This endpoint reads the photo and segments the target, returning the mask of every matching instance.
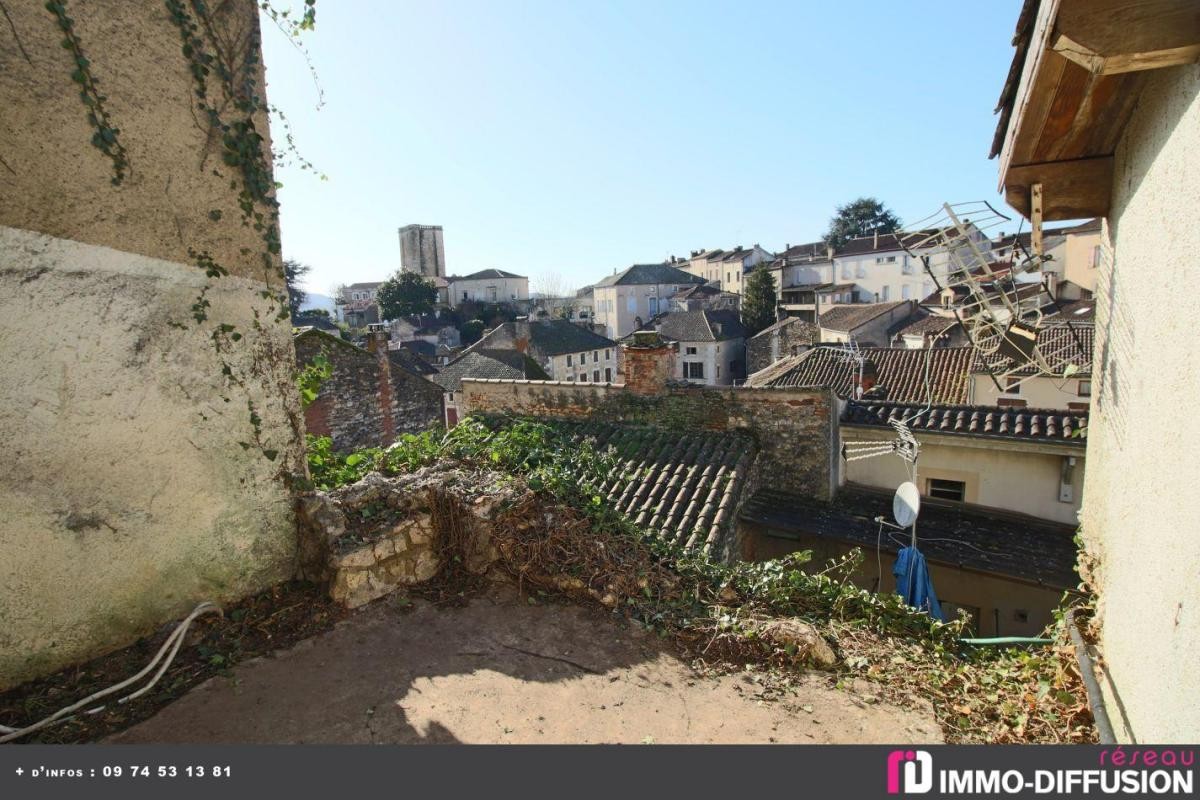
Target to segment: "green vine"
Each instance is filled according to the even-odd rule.
[[[112,161],[113,169],[112,185],[120,185],[131,170],[128,155],[119,139],[120,130],[113,126],[105,105],[107,97],[101,94],[97,86],[98,82],[92,73],[90,61],[84,54],[82,43],[74,27],[74,21],[67,13],[65,0],[49,0],[44,7],[54,15],[58,24],[65,35],[60,44],[73,55],[75,69],[71,75],[71,80],[80,86],[80,98],[88,110],[87,115],[89,122],[95,130],[90,142]]]

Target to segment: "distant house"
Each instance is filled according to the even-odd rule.
[[[919,349],[933,347],[957,347],[969,345],[970,341],[956,317],[931,314],[921,310],[912,316],[898,323],[890,332],[892,346]]]
[[[593,288],[594,322],[604,327],[605,335],[611,339],[620,339],[639,328],[650,319],[669,310],[670,298],[682,290],[705,283],[704,279],[668,263],[653,264],[636,264],[597,283]]]
[[[974,355],[973,348],[965,347],[919,350],[904,348],[860,348],[861,365],[841,347],[820,346],[799,355],[785,358],[765,369],[750,375],[745,384],[752,387],[804,387],[825,386],[831,388],[839,397],[853,399],[864,396],[901,402],[965,405],[971,402],[971,372]]]
[[[909,317],[915,309],[915,303],[908,301],[894,301],[890,302],[834,306],[822,312],[817,321],[820,331],[820,341],[826,343],[844,343],[852,340],[861,346],[882,346],[890,341],[889,331],[897,323]]]
[[[368,325],[381,321],[377,303],[377,293],[383,282],[363,282],[347,285],[338,296],[334,298],[337,317],[348,324],[351,328],[364,328]]]
[[[786,317],[746,340],[747,368],[749,375],[758,372],[785,357],[801,354],[820,342],[820,330],[814,325],[795,317]]]
[[[511,303],[529,300],[528,277],[497,269],[487,269],[464,276],[446,276],[448,301],[451,308],[456,308],[464,302],[497,303]]]
[[[706,309],[715,310],[732,310],[736,312],[740,310],[741,295],[725,291],[709,284],[690,286],[672,295],[669,300],[667,312],[685,311],[693,311]]]
[[[728,250],[704,250],[692,251],[689,258],[676,261],[675,265],[719,289],[741,295],[745,275],[759,264],[771,261],[776,257],[757,243],[747,248],[740,245]]]
[[[712,386],[729,385],[745,377],[745,329],[735,311],[698,310],[674,312],[655,318],[645,328],[656,330],[664,340],[678,344],[678,356],[675,361],[677,379]]]
[[[566,320],[541,318],[536,320],[521,319],[502,324],[485,335],[471,350],[510,350],[529,355],[553,380],[614,383],[617,379],[619,359],[617,343],[586,328]]]
[[[444,424],[449,428],[454,427],[460,419],[461,382],[464,378],[483,379],[545,380],[549,377],[533,360],[523,353],[512,350],[473,349],[447,364],[429,380],[441,386],[443,393]]]
[[[972,398],[975,403],[1015,407],[1063,409],[1079,412],[1089,410],[1092,394],[1092,363],[1095,326],[1077,318],[1071,321],[1071,325],[1049,324],[1037,334],[1037,346],[1054,371],[1053,375],[1039,374],[1032,366],[1009,378],[999,377],[999,387],[992,373],[1003,370],[1007,365],[1000,361],[993,363],[991,372],[987,358],[976,357],[972,369]],[[1055,316],[1045,320],[1051,324]]]

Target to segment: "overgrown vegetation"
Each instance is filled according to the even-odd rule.
[[[844,687],[858,677],[872,681],[880,697],[901,704],[930,700],[950,742],[1087,742],[1095,738],[1086,697],[1060,620],[1053,633],[1060,646],[1035,650],[972,650],[961,644],[962,623],[940,623],[905,605],[897,595],[878,595],[856,586],[851,580],[863,557],[859,550],[818,570],[808,567],[809,553],[801,552],[773,561],[724,565],[668,545],[611,509],[602,490],[604,480],[618,464],[614,454],[572,440],[553,426],[526,420],[483,421],[469,418],[445,434],[408,435],[386,450],[366,450],[344,456],[310,450],[310,465],[316,485],[330,488],[356,480],[373,469],[388,474],[410,472],[446,459],[521,477],[536,494],[508,512],[509,531],[497,541],[502,566],[525,588],[592,599],[674,640],[703,669],[724,669],[732,665],[763,666],[762,679],[772,693],[786,695],[797,675],[786,652],[761,640],[764,621],[795,616],[813,624],[838,645],[842,667],[831,680]],[[572,510],[579,524],[531,525],[547,498]]]

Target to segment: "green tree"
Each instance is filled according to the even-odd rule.
[[[307,296],[300,283],[304,276],[312,270],[310,266],[288,258],[283,263],[291,317],[295,321]]]
[[[407,316],[425,314],[433,311],[437,296],[436,285],[414,272],[400,271],[378,288],[377,299],[381,319],[392,320]]]
[[[749,335],[753,335],[768,327],[776,321],[776,309],[777,297],[775,279],[764,264],[760,264],[749,275],[744,288],[741,317]]]
[[[899,229],[901,224],[899,218],[876,198],[862,197],[850,203],[838,207],[835,215],[831,220],[824,241],[836,249],[842,246],[848,239],[880,233],[890,233]]]
[[[472,319],[462,324],[460,331],[462,339],[464,345],[472,344],[481,338],[485,325],[481,319]]]

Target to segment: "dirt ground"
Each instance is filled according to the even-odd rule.
[[[439,607],[420,599],[406,608],[393,599],[376,603],[338,623],[335,628],[270,657],[240,663],[227,676],[212,678],[147,720],[106,740],[115,743],[936,743],[943,739],[930,707],[903,709],[881,703],[868,693],[834,688],[830,674],[812,673],[782,699],[766,700],[753,672],[701,677],[646,632],[573,605],[531,604],[501,586],[460,608]]]

